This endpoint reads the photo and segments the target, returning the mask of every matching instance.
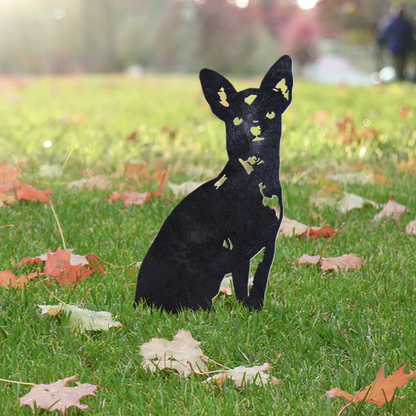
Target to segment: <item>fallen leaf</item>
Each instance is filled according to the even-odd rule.
[[[264,373],[264,371],[273,368],[267,363],[262,364],[264,365],[258,366],[248,367],[240,366],[229,370],[225,370],[218,374],[214,376],[207,378],[203,383],[213,382],[221,386],[224,381],[228,378],[233,380],[237,387],[245,387],[250,384],[263,385],[267,384],[270,380],[274,385],[279,385],[279,380]]]
[[[131,205],[135,205],[140,206],[144,204],[147,201],[151,199],[151,194],[147,192],[142,193],[130,191],[126,191],[121,193],[113,192],[108,201],[109,202],[115,202],[116,206],[118,203],[118,199],[122,198],[124,205],[127,207]]]
[[[55,253],[47,252],[47,257],[44,268],[43,273],[51,278],[51,277],[62,285],[68,286],[81,280],[87,279],[95,270],[86,267],[81,264],[71,265],[70,259],[73,249],[64,249],[58,248]]]
[[[338,134],[342,136],[343,136],[344,140],[342,141],[346,144],[350,144],[353,142],[361,143],[357,133],[354,121],[353,122],[352,117],[351,115],[347,115],[346,117],[338,122],[337,121]]]
[[[409,112],[409,107],[402,105],[399,110],[399,113],[402,118],[406,118],[408,116]]]
[[[57,305],[37,305],[42,310],[41,315],[48,314],[54,316],[62,312],[69,314],[69,319],[68,323],[71,329],[72,330],[82,332],[89,330],[104,330],[108,331],[110,327],[122,327],[121,323],[113,320],[111,313],[104,311],[100,311],[98,312],[80,308],[76,305],[61,304]]]
[[[137,178],[149,178],[150,176],[147,165],[138,165],[126,162],[124,164],[123,163],[126,174],[130,177]]]
[[[78,191],[85,188],[91,191],[95,188],[99,190],[105,190],[111,187],[111,183],[108,181],[104,175],[100,175],[86,178],[68,183],[67,186],[68,189],[74,189]]]
[[[399,220],[401,215],[402,215],[409,210],[406,206],[399,204],[390,196],[388,201],[384,206],[381,212],[374,216],[372,220],[378,221],[382,219],[384,217],[392,217],[396,220]]]
[[[338,204],[338,208],[339,212],[344,213],[356,208],[362,208],[365,204],[369,204],[376,208],[380,205],[375,202],[357,195],[344,192],[344,197],[340,200]]]
[[[137,139],[138,133],[137,131],[134,131],[128,135],[125,140],[126,141],[133,141]]]
[[[281,234],[288,237],[292,237],[294,235],[298,235],[302,234],[311,228],[295,220],[292,220],[284,216],[282,220],[281,226],[279,230],[279,235]]]
[[[227,296],[231,296],[232,294],[232,287],[233,289],[232,282],[232,277],[225,277],[222,281],[220,287],[218,295],[212,300],[217,299],[220,294],[226,295]],[[249,278],[248,283],[248,287],[252,286],[254,281],[254,277],[253,276]]]
[[[198,182],[188,181],[181,184],[180,185],[172,183],[168,181],[167,186],[173,191],[175,198],[181,197],[185,197],[196,189],[203,184],[202,182]]]
[[[77,386],[75,387],[67,387],[66,385],[69,381],[73,381],[77,379],[76,375],[50,384],[40,384],[33,386],[29,393],[20,398],[20,406],[27,405],[31,407],[34,414],[35,412],[35,402],[37,407],[47,410],[51,412],[57,410],[61,411],[64,416],[67,409],[73,406],[83,410],[90,409],[87,405],[79,403],[81,398],[89,395],[96,396],[95,391],[99,386],[86,383],[82,383],[76,382]]]
[[[344,213],[348,212],[356,208],[362,208],[365,204],[369,204],[376,208],[380,205],[375,202],[357,195],[344,192],[340,193],[334,193],[327,195],[322,192],[320,192],[310,197],[310,200],[313,204],[318,205],[337,206],[340,213]]]
[[[316,227],[310,228],[303,233],[299,235],[298,234],[298,238],[304,237],[306,236],[310,238],[317,238],[321,237],[324,238],[328,238],[332,236],[336,231],[328,225],[326,225],[320,228]]]
[[[22,199],[41,202],[49,202],[48,195],[55,193],[47,189],[43,190],[39,190],[28,184],[23,184],[18,178],[18,171],[16,166],[12,167],[9,163],[0,164],[0,207],[5,204],[10,204]]]
[[[320,255],[311,256],[304,254],[299,258],[293,261],[292,264],[296,265],[309,264],[319,264],[323,272],[330,270],[339,271],[347,271],[351,269],[355,271],[360,269],[362,265],[366,264],[358,257],[352,253],[348,255],[343,255],[338,257],[328,258],[321,258]]]
[[[352,253],[351,254],[339,256],[340,257],[326,258],[322,258],[320,262],[321,262],[321,269],[324,271],[330,270],[341,271],[347,271],[351,269],[355,271],[360,269],[362,265],[366,264],[358,257]]]
[[[1,272],[0,273],[0,286],[9,286],[9,284],[14,282],[17,278],[12,272],[12,270],[6,270]]]
[[[32,264],[39,264],[44,263],[44,267],[42,273],[32,273],[28,276],[22,276],[15,282],[11,286],[20,287],[29,280],[38,275],[45,275],[64,286],[68,286],[81,280],[84,280],[97,270],[101,275],[105,272],[102,266],[98,265],[98,258],[92,253],[85,256],[71,254],[75,249],[64,249],[58,248],[55,252],[47,251],[47,253],[32,258],[28,257],[23,258],[16,266],[20,267],[27,263]]]
[[[296,264],[300,265],[307,264],[315,264],[319,263],[321,258],[320,255],[311,256],[306,254],[303,254],[301,257],[293,261],[292,264]]]
[[[313,118],[315,123],[325,123],[328,119],[330,115],[330,111],[328,110],[319,110],[315,112]]]
[[[361,401],[373,403],[381,407],[388,402],[398,399],[402,399],[404,397],[394,396],[394,392],[396,389],[406,385],[410,378],[416,377],[416,371],[414,371],[410,374],[405,374],[404,371],[406,365],[403,366],[392,375],[391,375],[384,379],[384,368],[385,364],[383,364],[377,374],[375,381],[363,390],[352,395],[338,388],[334,388],[326,393],[329,398],[338,397],[344,397],[349,401],[355,403]]]
[[[17,266],[20,267],[25,264],[27,263],[32,264],[38,264],[46,261],[48,257],[48,254],[51,255],[55,253],[50,251],[47,253],[42,254],[39,256],[35,256],[34,258],[26,257],[21,260],[17,263]],[[70,255],[70,259],[69,261],[71,266],[84,265],[88,265],[89,261],[86,256],[76,255],[72,253],[73,249],[71,249]]]
[[[171,127],[167,124],[164,124],[163,129],[162,127],[162,132],[166,133],[169,135],[171,140],[173,141],[175,140],[178,133],[178,130]]]
[[[157,173],[155,177],[159,184],[158,190],[155,192],[153,192],[153,197],[158,197],[162,196],[162,192],[165,187],[168,180],[170,176],[169,172],[170,168],[168,166],[166,169],[161,172]]]
[[[410,235],[411,234],[416,234],[416,217],[415,220],[414,220],[410,222],[406,225],[406,233]]]
[[[204,356],[200,347],[200,342],[194,340],[190,332],[186,330],[182,329],[173,337],[173,341],[169,341],[165,339],[158,338],[154,338],[149,342],[145,343],[140,346],[140,355],[145,358],[142,362],[142,366],[149,369],[153,372],[164,369],[171,369],[177,371],[180,375],[187,376],[192,373],[189,363],[190,362],[193,368],[203,373],[208,370],[205,363],[209,358]]]

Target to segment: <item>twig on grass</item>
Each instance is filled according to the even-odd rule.
[[[49,200],[49,203],[51,207],[53,213],[59,230],[60,232],[63,244],[63,248],[66,249],[66,245],[63,234],[62,229],[59,222],[56,212],[55,212],[53,204],[51,200]]]
[[[41,283],[44,288],[50,295],[51,296],[60,302],[61,304],[66,305],[66,302],[63,301],[56,296],[48,290],[48,289],[44,284],[42,280],[39,280],[40,284]],[[38,272],[38,276],[39,278],[39,274]]]
[[[37,386],[36,385],[35,383],[23,382],[11,380],[5,379],[0,378],[1,383],[2,382],[18,384],[23,385]]]
[[[352,402],[348,402],[350,403],[345,404],[340,410],[337,416],[339,416],[343,413],[346,408],[352,404]]]
[[[342,231],[345,224],[346,223],[342,223],[341,227],[327,240],[324,246],[320,255],[320,258],[322,258],[326,247],[327,245],[336,235]]]
[[[199,372],[195,371],[190,361],[187,361],[187,363],[189,366],[192,372],[193,373],[197,375],[203,375],[216,374],[224,372],[226,370],[217,370],[205,372]]]
[[[14,225],[12,224],[10,225],[0,226],[0,229],[14,227]]]
[[[112,267],[119,268],[124,268],[131,267],[131,266],[136,264],[139,262],[134,262],[129,264],[125,266],[120,266],[112,264],[103,260],[96,255],[94,253],[95,258],[99,261],[103,263]]]

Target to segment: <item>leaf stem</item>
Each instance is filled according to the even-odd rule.
[[[51,200],[49,200],[49,203],[51,207],[53,213],[59,230],[60,232],[61,237],[63,244],[63,248],[66,249],[66,244],[64,239],[63,232],[58,219],[56,212],[55,212],[53,204]]]
[[[393,217],[390,217],[390,218],[399,229],[404,232],[403,228],[401,227]]]
[[[327,245],[336,235],[342,231],[345,224],[346,223],[342,223],[341,227],[327,240],[324,246],[320,255],[320,259],[322,259],[325,249]]]
[[[12,224],[10,225],[0,226],[0,229],[14,227],[14,225]]]

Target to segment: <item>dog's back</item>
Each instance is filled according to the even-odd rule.
[[[214,113],[226,123],[228,162],[218,177],[204,184],[184,199],[172,212],[166,220],[144,259],[138,278],[135,302],[143,300],[150,305],[172,311],[177,311],[183,307],[194,309],[201,308],[208,309],[219,290],[220,284],[225,274],[232,273],[235,292],[238,299],[251,308],[262,308],[269,272],[274,257],[275,241],[283,214],[282,193],[279,179],[280,159],[281,115],[291,102],[292,87],[291,62],[290,57],[282,57],[267,73],[259,89],[249,89],[237,93],[234,88],[225,78],[213,71],[203,69],[200,76],[204,94]],[[265,248],[263,259],[256,271],[253,287],[249,296],[247,286],[250,269],[250,259]],[[280,216],[277,217],[274,210],[264,205],[264,198],[271,198],[276,195],[279,200]]]

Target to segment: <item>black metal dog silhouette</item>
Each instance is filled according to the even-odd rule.
[[[259,89],[252,88],[237,92],[231,83],[217,72],[207,69],[200,70],[200,79],[204,95],[214,114],[226,123],[226,146],[229,160],[218,177],[202,185],[183,200],[167,218],[145,257],[138,276],[135,303],[144,300],[148,305],[177,313],[182,308],[209,309],[213,298],[218,294],[221,282],[226,274],[231,272],[236,298],[251,309],[262,309],[270,270],[274,259],[276,238],[283,216],[282,191],[279,177],[280,165],[280,143],[282,128],[282,114],[291,103],[293,82],[290,56],[282,56],[269,70],[262,81]],[[251,259],[264,248],[263,258],[255,272],[253,286],[248,294],[248,283]],[[278,196],[280,214],[265,204],[265,199]]]

